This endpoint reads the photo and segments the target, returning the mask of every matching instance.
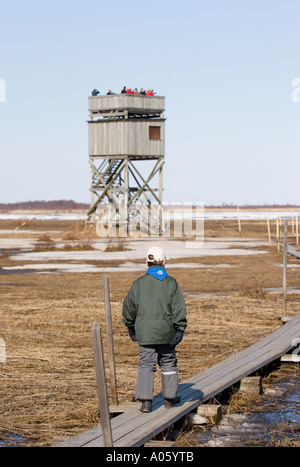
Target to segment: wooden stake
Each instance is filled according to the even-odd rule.
[[[280,237],[279,222],[278,217],[276,220],[276,228],[277,244],[277,249],[279,253],[280,250]]]
[[[114,347],[113,336],[112,324],[111,309],[110,294],[109,281],[108,277],[104,273],[103,278],[103,282],[105,305],[105,311],[107,332],[108,346],[109,363],[110,373],[111,393],[112,403],[114,405],[118,405],[117,386],[116,372],[115,361]]]
[[[299,226],[298,211],[296,214],[296,243],[298,247],[299,244]]]
[[[287,247],[288,227],[288,222],[289,221],[285,220],[284,225],[284,238],[283,259],[283,315],[284,319],[286,316],[287,303],[286,305],[287,298]]]
[[[239,232],[241,235],[241,225],[240,216],[240,212],[239,207],[237,207],[238,219],[238,226]]]
[[[270,225],[269,218],[267,217],[268,233],[269,242],[269,246],[271,246],[271,238]]]
[[[106,383],[104,359],[103,350],[101,329],[98,323],[94,322],[92,326],[93,345],[94,351],[94,356],[96,369],[97,387],[101,422],[103,438],[103,447],[113,447],[112,433],[110,420],[110,416]]]

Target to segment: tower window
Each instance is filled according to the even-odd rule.
[[[151,126],[149,128],[149,139],[152,140],[159,140],[161,139],[161,135],[160,133],[161,127]]]

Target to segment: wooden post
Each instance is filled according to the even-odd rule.
[[[222,417],[222,406],[220,405],[202,404],[197,408],[197,412],[192,412],[187,414],[185,418],[185,423],[188,427],[195,425],[217,425],[221,421]]]
[[[237,207],[238,219],[238,226],[239,232],[241,235],[241,225],[240,216],[240,212],[239,207]]]
[[[249,376],[251,377],[246,377],[242,378],[240,385],[240,392],[244,392],[245,393],[258,395],[262,394],[263,390],[262,383],[262,377],[258,376]]]
[[[276,222],[276,228],[277,244],[277,249],[279,253],[280,250],[280,236],[279,221],[277,217]]]
[[[298,247],[299,243],[299,226],[298,211],[296,214],[296,244]]]
[[[101,329],[98,323],[94,322],[92,326],[93,345],[94,351],[94,356],[96,369],[97,387],[101,422],[103,438],[103,447],[113,447],[112,433],[111,429],[110,416],[106,383],[104,359],[103,350]]]
[[[283,317],[286,318],[286,310],[287,306],[286,302],[287,298],[287,248],[288,228],[288,222],[286,219],[284,222],[284,238],[283,259]]]
[[[103,282],[105,305],[105,311],[107,332],[108,346],[109,365],[110,371],[111,393],[112,402],[114,405],[118,405],[117,384],[115,362],[114,346],[113,337],[112,323],[111,310],[110,296],[109,279],[105,273],[103,276]]]
[[[270,225],[269,218],[267,217],[268,233],[269,242],[269,246],[271,246],[271,238]]]

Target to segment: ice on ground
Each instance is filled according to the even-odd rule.
[[[11,259],[17,261],[69,261],[73,260],[80,261],[106,261],[110,260],[127,261],[146,259],[146,251],[154,244],[159,244],[165,249],[168,259],[214,256],[226,256],[247,255],[266,254],[267,250],[256,250],[255,247],[262,245],[259,243],[251,242],[250,246],[246,241],[244,245],[240,245],[237,249],[235,243],[226,241],[214,242],[208,241],[198,248],[186,248],[184,241],[164,240],[158,241],[149,239],[145,240],[131,241],[127,244],[129,249],[125,251],[105,252],[106,243],[101,242],[93,243],[95,250],[81,251],[62,251],[58,250],[50,251],[33,251],[11,256]],[[18,240],[20,243],[14,242],[12,246],[7,246],[7,248],[17,248],[17,243],[21,249],[25,246]],[[26,240],[24,244],[28,245],[30,241]]]
[[[4,267],[1,269],[8,272],[11,271],[23,271],[46,272],[70,272],[74,273],[76,272],[80,273],[95,272],[107,273],[118,272],[133,272],[146,271],[146,264],[142,263],[133,263],[127,262],[114,267],[99,267],[95,265],[89,264],[60,263],[37,263],[15,266],[10,266]],[[185,268],[192,268],[194,269],[207,268],[211,269],[213,266],[196,263],[173,263],[168,266],[168,269]],[[221,264],[214,267],[232,267],[231,265]]]

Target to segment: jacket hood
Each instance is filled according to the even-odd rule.
[[[162,281],[164,278],[168,277],[168,274],[165,269],[159,266],[152,266],[147,270],[146,274],[148,274],[156,278],[157,279]]]

